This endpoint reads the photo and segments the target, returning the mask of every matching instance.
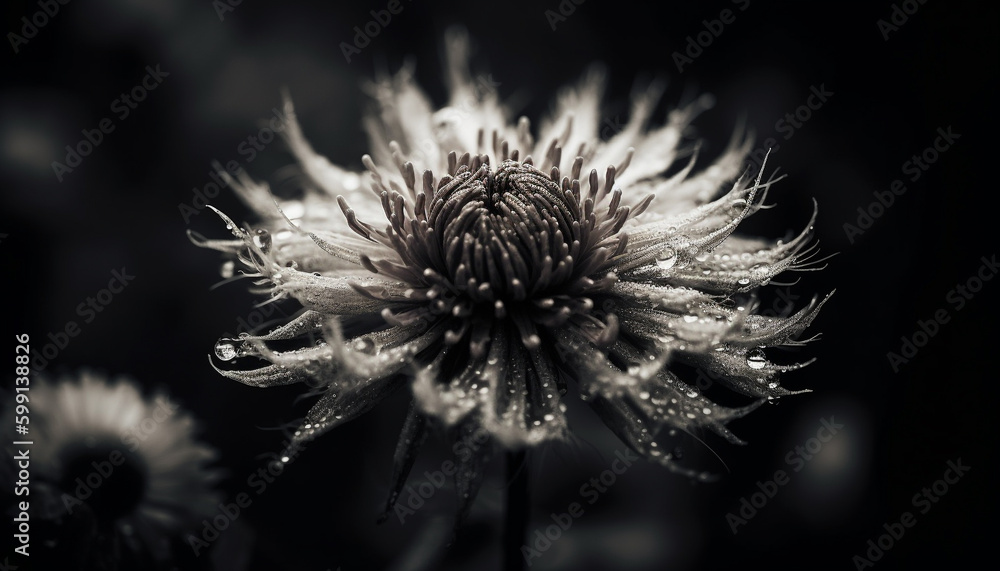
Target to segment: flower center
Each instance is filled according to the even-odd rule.
[[[442,185],[435,202],[443,206],[436,211],[432,206],[431,226],[441,230],[445,264],[440,269],[456,288],[477,301],[489,301],[494,299],[523,300],[535,294],[542,294],[563,284],[574,275],[574,263],[580,256],[580,212],[572,193],[564,192],[557,183],[530,165],[510,160],[502,162],[494,174],[486,163],[475,171],[466,167],[459,169],[454,179]]]
[[[110,524],[122,517],[133,512],[141,502],[148,484],[148,469],[144,461],[137,455],[121,447],[107,443],[94,445],[79,444],[64,451],[62,476],[59,486],[64,492],[87,504],[101,523]]]

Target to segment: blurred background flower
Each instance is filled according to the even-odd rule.
[[[109,381],[95,372],[84,371],[76,378],[66,378],[54,384],[37,377],[29,388],[31,446],[14,449],[27,449],[30,459],[31,503],[36,506],[33,530],[34,557],[50,564],[58,560],[62,569],[154,569],[193,568],[190,553],[181,541],[181,535],[211,514],[221,496],[214,489],[220,473],[209,465],[216,459],[216,452],[196,439],[194,419],[163,393],[144,398],[135,382],[122,378]],[[8,408],[3,417],[4,423],[14,425],[14,412]]]

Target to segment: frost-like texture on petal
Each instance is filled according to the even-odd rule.
[[[707,429],[734,443],[741,442],[726,426],[764,402],[793,393],[779,385],[778,374],[802,365],[776,365],[768,359],[773,347],[795,345],[826,299],[784,316],[767,317],[756,314],[756,292],[784,272],[815,269],[812,220],[790,242],[770,241],[735,234],[743,220],[759,212],[777,179],[740,171],[752,141],[739,130],[719,156],[705,165],[689,136],[693,119],[713,105],[706,95],[671,112],[660,126],[653,115],[665,88],[659,80],[635,91],[628,123],[605,141],[599,132],[605,71],[596,66],[556,97],[555,115],[540,122],[537,140],[526,117],[511,121],[492,76],[473,78],[467,68],[468,38],[454,31],[447,36],[449,104],[438,110],[415,84],[411,66],[369,85],[374,110],[365,121],[372,153],[362,157],[364,173],[331,164],[306,143],[289,102],[286,139],[309,181],[300,200],[273,198],[266,187],[243,174],[226,178],[260,218],[260,225],[243,229],[219,212],[236,240],[192,240],[238,257],[246,273],[276,301],[291,298],[306,310],[290,324],[266,334],[227,340],[215,351],[221,360],[262,360],[257,369],[224,370],[223,374],[253,387],[308,380],[323,393],[296,435],[296,445],[366,411],[396,387],[408,386],[414,401],[403,428],[386,509],[391,510],[431,420],[458,435],[481,430],[498,446],[513,449],[567,437],[564,396],[573,381],[609,426],[634,450],[680,473],[706,477],[659,448],[657,438],[662,429],[699,433]],[[488,446],[461,459],[456,481],[464,512],[480,483]],[[692,366],[712,375],[724,386],[751,398],[738,407],[719,406],[695,388]]]

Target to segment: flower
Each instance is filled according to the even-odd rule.
[[[204,465],[216,457],[214,451],[194,438],[195,425],[192,417],[161,393],[148,400],[141,395],[135,383],[122,377],[112,382],[93,372],[82,372],[77,380],[65,379],[55,384],[37,378],[30,386],[31,493],[33,511],[43,505],[44,545],[51,548],[43,557],[60,558],[86,568],[134,568],[157,569],[178,562],[170,544],[179,541],[179,533],[212,513],[219,500],[212,487],[217,475]],[[33,515],[32,531],[38,529]]]
[[[373,152],[361,159],[372,181],[367,189],[360,174],[330,163],[307,144],[288,101],[285,136],[305,175],[302,199],[278,199],[244,173],[221,173],[262,221],[244,229],[216,210],[238,240],[207,240],[193,233],[194,243],[233,254],[272,301],[292,297],[305,309],[287,324],[266,334],[219,340],[215,354],[223,361],[252,356],[267,362],[257,369],[217,369],[222,375],[255,387],[314,381],[322,393],[294,437],[302,443],[365,412],[408,380],[414,398],[396,453],[390,510],[431,418],[455,429],[457,439],[483,429],[499,445],[513,450],[567,437],[564,396],[569,378],[621,440],[646,457],[680,472],[707,479],[659,449],[658,431],[709,429],[738,444],[725,424],[768,400],[792,393],[778,384],[778,373],[803,366],[772,364],[763,349],[793,344],[823,305],[816,299],[794,314],[772,317],[756,314],[753,292],[784,271],[811,269],[813,220],[791,241],[773,243],[733,234],[740,222],[760,210],[771,181],[739,172],[751,142],[740,134],[710,166],[695,171],[697,149],[682,143],[692,120],[712,103],[706,96],[669,114],[664,126],[648,127],[663,87],[656,83],[634,98],[628,124],[605,141],[599,138],[603,73],[594,70],[559,96],[554,118],[542,124],[537,143],[527,117],[511,126],[491,81],[474,81],[467,69],[467,37],[452,33],[447,42],[450,105],[437,110],[414,84],[410,67],[374,84],[375,111],[365,122]],[[757,399],[747,407],[729,408],[714,403],[674,370],[677,364],[701,368],[735,391]],[[487,452],[459,459],[458,486],[465,502],[474,494]]]

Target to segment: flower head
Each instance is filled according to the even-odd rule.
[[[174,561],[170,544],[179,544],[180,532],[212,514],[219,498],[212,488],[218,474],[204,466],[215,457],[215,451],[195,440],[193,418],[161,394],[145,399],[134,382],[123,378],[110,382],[95,373],[82,372],[78,379],[66,379],[54,384],[41,379],[33,380],[30,388],[31,408],[31,460],[32,506],[44,506],[39,525],[31,529],[45,529],[38,538],[52,550],[48,557],[64,557],[75,565],[91,565],[95,568],[135,567],[153,569]]]
[[[221,340],[215,354],[224,361],[252,355],[268,362],[260,368],[219,370],[227,377],[258,387],[312,380],[324,391],[295,436],[300,443],[370,410],[384,395],[408,382],[414,399],[397,452],[394,488],[398,491],[429,418],[462,432],[485,430],[500,446],[516,448],[564,438],[568,431],[563,400],[569,379],[627,445],[649,458],[678,471],[695,475],[657,448],[660,429],[710,430],[739,443],[725,425],[761,403],[790,393],[778,384],[778,373],[801,365],[781,366],[769,362],[763,348],[793,344],[823,304],[816,300],[792,315],[769,317],[755,314],[753,292],[784,271],[804,269],[811,254],[812,221],[792,240],[774,243],[733,235],[741,221],[760,210],[771,181],[739,172],[751,141],[739,135],[711,165],[696,170],[697,149],[683,142],[692,120],[712,103],[705,97],[670,113],[662,127],[648,124],[663,89],[657,83],[634,98],[629,123],[605,141],[599,135],[603,75],[596,70],[559,96],[554,118],[542,124],[537,141],[526,117],[511,125],[495,91],[472,79],[466,69],[466,38],[458,33],[448,39],[450,104],[437,111],[413,82],[410,68],[374,84],[375,112],[365,121],[373,153],[362,158],[368,177],[330,163],[311,149],[294,119],[284,133],[306,176],[305,193],[300,200],[274,200],[266,187],[242,173],[228,181],[262,219],[255,227],[242,228],[220,212],[237,241],[195,239],[196,243],[233,253],[274,300],[291,296],[305,308],[292,322],[268,333]],[[674,370],[675,363],[700,368],[757,402],[742,408],[718,406]],[[463,459],[469,474],[476,474],[484,457]]]

